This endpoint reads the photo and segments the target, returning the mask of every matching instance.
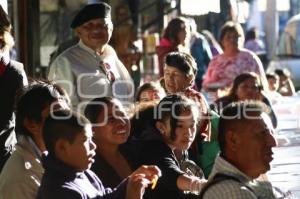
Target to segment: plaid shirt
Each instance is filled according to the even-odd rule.
[[[242,183],[232,180],[228,180],[222,181],[208,188],[204,195],[203,199],[258,199],[256,198],[263,199],[276,199],[272,190],[272,186],[269,182],[265,181],[259,181],[251,179],[238,169],[234,166],[222,158],[219,155],[216,159],[214,167],[208,181],[210,181],[216,173],[221,173],[232,176],[239,179]],[[244,186],[246,185],[252,188],[253,192]]]

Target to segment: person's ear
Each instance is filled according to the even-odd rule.
[[[55,144],[55,153],[58,154],[62,154],[60,155],[65,156],[67,154],[68,150],[67,151],[68,147],[68,141],[64,139],[58,139]]]
[[[162,135],[166,136],[166,132],[167,134],[166,129],[166,128],[164,123],[160,121],[157,121],[155,124],[156,127]]]
[[[231,151],[235,151],[239,150],[239,146],[240,140],[239,142],[240,138],[239,140],[240,136],[238,134],[231,130],[230,130],[225,134],[227,134],[226,137],[226,144],[227,148]]]
[[[23,124],[26,129],[32,134],[34,135],[40,132],[40,123],[37,121],[33,119],[25,118]]]

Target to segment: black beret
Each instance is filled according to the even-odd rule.
[[[107,4],[103,2],[100,3],[90,4],[82,8],[76,15],[73,20],[71,24],[71,28],[75,29],[77,27],[81,25],[90,20],[100,18],[110,18],[111,16],[111,7]]]

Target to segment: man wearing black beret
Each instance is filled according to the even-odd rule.
[[[102,3],[91,4],[87,5],[80,10],[74,18],[71,24],[71,28],[74,29],[80,40],[77,44],[67,49],[54,60],[50,67],[48,78],[55,81],[63,87],[70,95],[73,106],[81,110],[83,103],[82,102],[98,97],[111,96],[116,97],[126,104],[133,101],[134,89],[132,80],[126,68],[119,59],[115,51],[108,43],[111,37],[113,29],[113,25],[111,19],[111,8],[108,4],[101,2]]]

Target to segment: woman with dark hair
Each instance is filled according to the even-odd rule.
[[[101,180],[104,186],[113,188],[120,184],[120,182],[132,173],[136,167],[135,164],[135,159],[133,153],[128,145],[124,145],[128,140],[130,133],[130,127],[131,127],[128,115],[125,111],[123,106],[120,101],[111,97],[103,97],[101,98],[96,98],[89,102],[85,109],[85,116],[89,119],[93,126],[93,140],[97,147],[96,152],[95,161],[91,168]]]
[[[233,82],[233,85],[228,95],[227,95],[216,100],[214,103],[210,105],[211,109],[215,110],[216,112],[220,113],[224,107],[233,102],[249,100],[259,100],[263,102],[270,107],[271,112],[269,114],[272,120],[272,122],[275,129],[277,125],[277,121],[276,116],[271,106],[271,104],[269,100],[264,96],[263,89],[262,85],[258,76],[258,75],[252,72],[247,72],[249,73],[243,73],[236,77]]]
[[[159,44],[156,48],[156,51],[158,56],[159,66],[159,73],[162,78],[164,72],[163,70],[164,64],[164,59],[166,54],[173,51],[188,51],[188,48],[186,48],[187,40],[187,36],[189,28],[187,24],[186,19],[182,17],[178,17],[173,19],[168,23],[168,24],[164,32]]]
[[[252,52],[246,49],[242,48],[244,41],[244,35],[243,30],[240,24],[230,21],[224,24],[221,30],[220,39],[220,44],[223,49],[224,53],[214,57],[209,64],[208,69],[205,75],[203,83],[203,88],[207,91],[213,89],[216,91],[227,91],[232,85],[234,79],[240,74],[247,72],[253,72],[259,75],[263,85],[264,89],[267,90],[268,86],[266,78],[264,69],[262,64],[258,57]]]

